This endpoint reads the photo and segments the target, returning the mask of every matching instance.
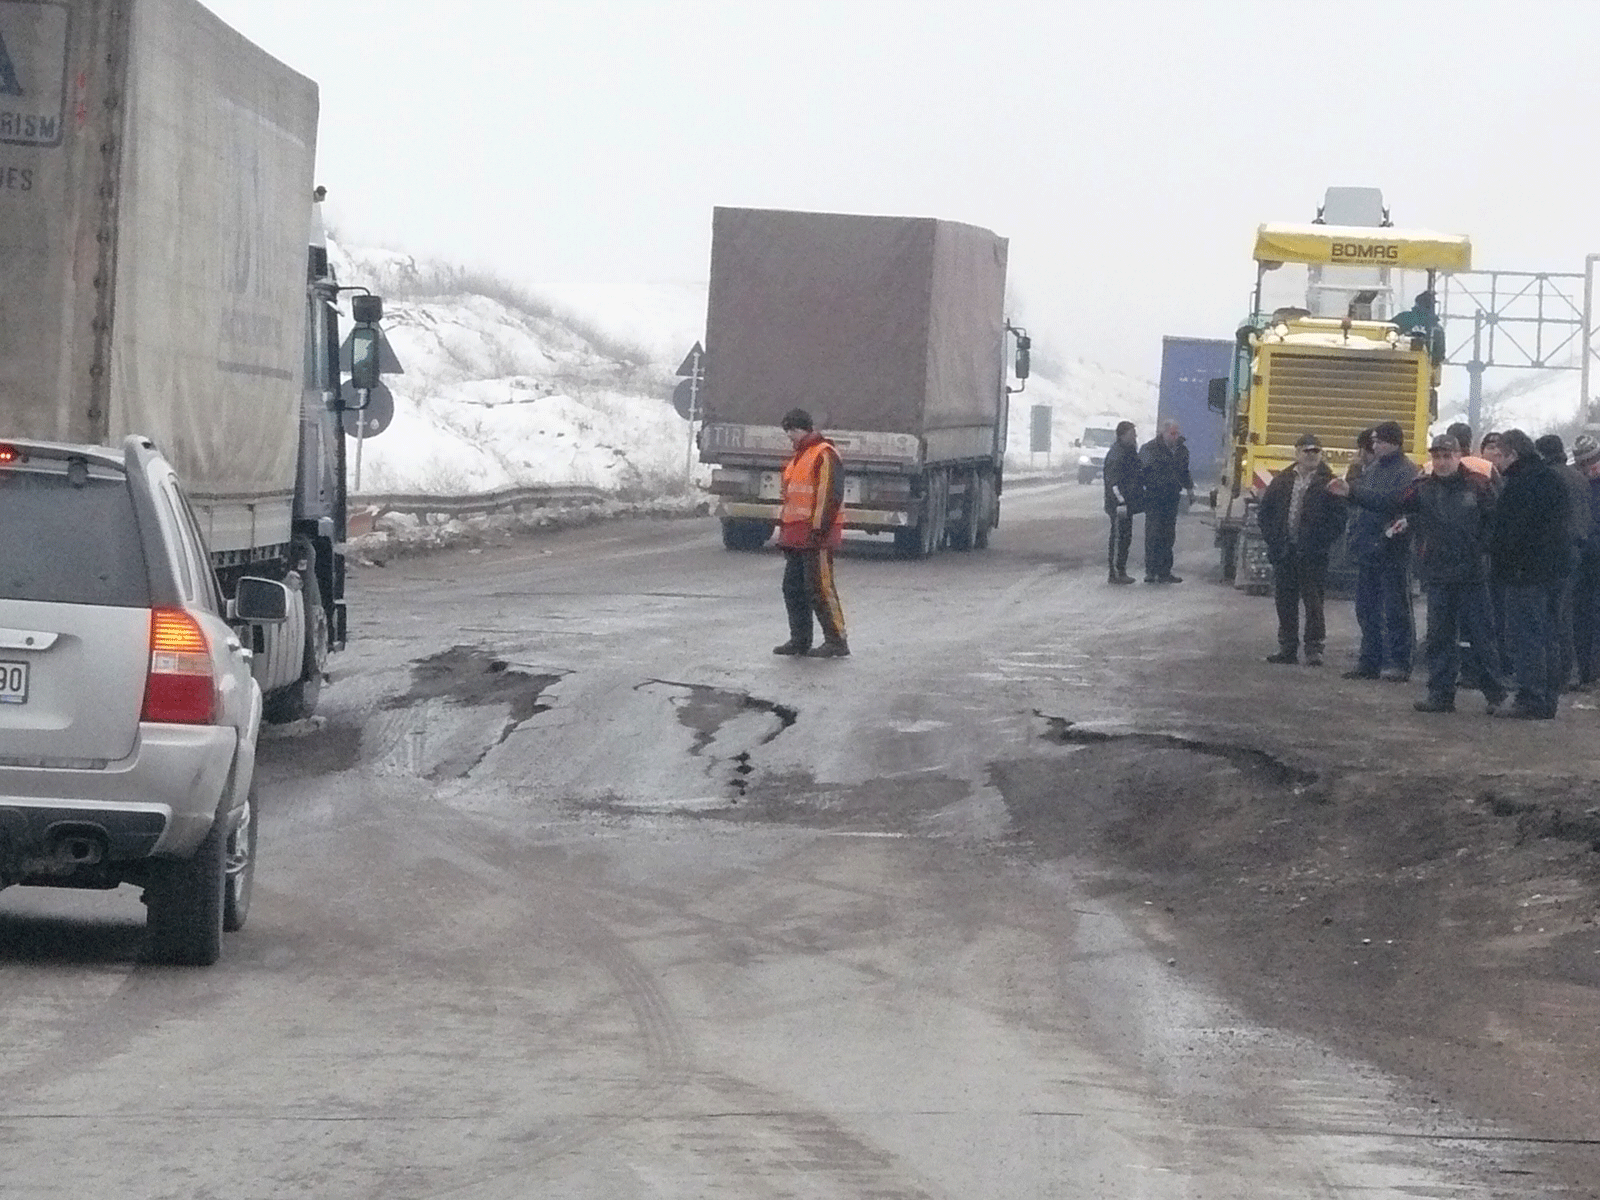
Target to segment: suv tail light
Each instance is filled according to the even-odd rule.
[[[216,685],[209,648],[204,632],[191,614],[181,609],[158,608],[151,610],[150,635],[150,663],[141,721],[181,724],[210,724],[215,717]]]

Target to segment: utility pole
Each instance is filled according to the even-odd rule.
[[[1595,292],[1594,284],[1597,265],[1600,261],[1600,254],[1589,254],[1585,261],[1581,348],[1581,378],[1579,424],[1586,425],[1596,420],[1591,405],[1592,360],[1596,355],[1594,336],[1596,329],[1596,315],[1594,306]]]
[[[1482,356],[1481,340],[1485,313],[1480,308],[1474,315],[1473,348],[1472,358],[1466,365],[1469,376],[1468,423],[1476,434],[1481,428],[1481,417],[1483,382],[1485,366]]]

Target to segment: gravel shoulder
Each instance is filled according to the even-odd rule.
[[[1048,715],[1041,736],[1065,746],[1063,757],[1000,765],[996,778],[1035,854],[1084,861],[1097,889],[1142,916],[1145,937],[1268,1024],[1305,1033],[1419,1084],[1439,1105],[1495,1122],[1508,1147],[1538,1146],[1545,1194],[1600,1197],[1600,802],[1595,790],[1599,713],[1587,697],[1572,697],[1555,723],[1490,722],[1470,692],[1455,715],[1429,716],[1410,711],[1422,688],[1339,680],[1355,631],[1348,604],[1331,605],[1329,668],[1267,666],[1274,626],[1270,601],[1249,598],[1215,583],[1203,527],[1185,529],[1185,586],[1172,602],[1194,610],[1196,631],[1158,648],[1107,638],[1105,655],[1124,664],[1121,701],[1138,698],[1131,717],[1103,723],[1081,702]]]

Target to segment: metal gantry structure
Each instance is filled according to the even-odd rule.
[[[1484,371],[1491,368],[1581,371],[1579,424],[1600,420],[1591,381],[1598,377],[1593,366],[1600,358],[1600,314],[1596,310],[1596,274],[1600,267],[1600,254],[1589,254],[1582,272],[1476,271],[1450,275],[1441,287],[1440,310],[1448,341],[1445,363],[1465,367],[1469,377],[1468,423],[1478,430],[1481,416]]]

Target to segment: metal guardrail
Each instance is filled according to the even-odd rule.
[[[455,496],[422,493],[351,496],[349,503],[352,510],[358,507],[367,511],[373,521],[389,513],[398,513],[420,517],[438,516],[455,517],[546,507],[566,503],[597,503],[612,498],[609,493],[590,487],[550,485],[535,485],[503,488],[488,492]]]

